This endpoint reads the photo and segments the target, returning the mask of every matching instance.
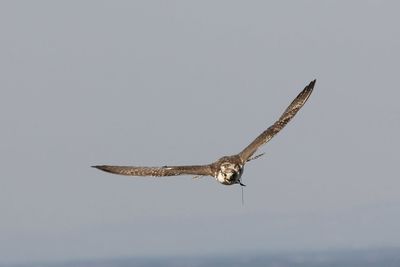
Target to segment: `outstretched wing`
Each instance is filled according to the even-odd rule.
[[[313,80],[310,84],[303,89],[303,90],[293,101],[287,108],[281,116],[275,123],[262,133],[251,143],[241,152],[240,151],[239,155],[242,161],[245,162],[252,156],[259,147],[266,143],[270,140],[281,130],[285,127],[285,126],[296,114],[306,102],[313,90],[316,80]]]
[[[110,173],[122,175],[133,176],[152,176],[159,177],[166,176],[189,175],[213,176],[212,165],[204,165],[182,166],[174,166],[152,167],[146,167],[124,166],[99,165],[97,166],[91,166],[93,167]]]

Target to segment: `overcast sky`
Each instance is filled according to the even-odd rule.
[[[400,245],[400,186],[399,163],[400,109],[398,104],[400,65],[400,4],[395,1],[365,1],[0,1],[0,217],[0,263],[28,261],[131,256],[192,255],[265,251],[370,248]],[[145,165],[206,164],[222,156],[237,153],[275,120],[298,93],[315,77],[317,82],[313,95],[289,125],[261,150],[265,156],[246,165],[243,180],[245,184],[245,206],[241,205],[240,186],[221,186],[213,178],[192,179],[188,176],[159,179],[115,176],[89,167],[96,164]]]

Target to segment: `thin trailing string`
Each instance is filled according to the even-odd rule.
[[[245,186],[241,186],[241,194],[242,206],[244,206],[244,191],[243,187]]]

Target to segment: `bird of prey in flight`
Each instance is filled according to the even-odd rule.
[[[244,186],[241,180],[245,164],[249,161],[257,158],[264,154],[253,156],[257,149],[269,141],[281,130],[285,127],[287,123],[291,120],[307,101],[313,90],[316,80],[313,80],[305,87],[287,108],[276,122],[268,128],[257,137],[246,147],[239,153],[234,155],[222,157],[214,162],[204,165],[169,166],[156,167],[126,166],[98,165],[93,167],[110,173],[131,176],[148,176],[159,177],[185,175],[204,176],[209,176],[213,177],[222,184],[227,185],[239,184]]]

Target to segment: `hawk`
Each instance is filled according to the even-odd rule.
[[[109,173],[131,176],[148,176],[159,177],[185,175],[194,175],[195,177],[204,176],[209,176],[213,177],[219,182],[224,185],[232,185],[236,184],[245,185],[241,182],[241,178],[246,163],[263,155],[263,153],[256,156],[253,156],[257,149],[272,139],[279,131],[283,129],[286,125],[304,105],[312,93],[316,80],[313,80],[304,88],[286,109],[278,120],[257,137],[246,147],[240,153],[229,156],[223,156],[211,164],[203,165],[170,166],[154,167],[126,166],[98,165],[93,167]]]

